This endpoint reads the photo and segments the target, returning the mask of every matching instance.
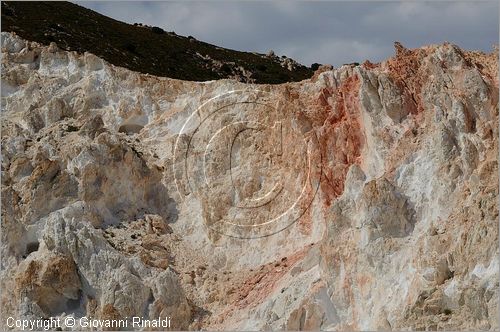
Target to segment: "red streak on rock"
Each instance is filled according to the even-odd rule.
[[[240,309],[245,308],[249,306],[253,307],[260,303],[274,291],[276,285],[287,272],[299,261],[305,256],[309,249],[307,246],[306,248],[295,253],[276,262],[267,264],[261,267],[260,271],[248,279],[239,287],[238,296],[238,301],[235,305]]]
[[[388,60],[389,75],[399,89],[403,98],[403,106],[408,112],[410,114],[416,115],[422,113],[424,109],[422,101],[421,91],[423,84],[427,78],[427,74],[420,70],[421,66],[421,59],[423,59],[426,51],[421,49],[414,50],[404,49],[399,51],[396,56]]]
[[[323,89],[318,99],[317,105],[326,113],[326,118],[321,129],[319,140],[323,163],[323,170],[321,186],[320,186],[325,198],[324,202],[326,206],[330,205],[332,201],[343,193],[345,179],[350,165],[360,163],[360,159],[362,144],[362,134],[360,122],[359,90],[360,82],[356,74],[344,80],[341,85],[337,88],[328,87]],[[330,100],[335,100],[332,105]]]
[[[277,261],[260,266],[259,270],[251,274],[251,276],[238,285],[233,289],[229,290],[228,295],[231,299],[231,304],[216,317],[215,321],[220,324],[240,310],[252,308],[263,302],[269,295],[275,291],[277,286],[283,277],[299,262],[303,259],[310,249],[310,246],[309,246]]]

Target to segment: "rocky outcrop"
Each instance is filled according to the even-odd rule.
[[[378,64],[347,65],[337,69],[321,67],[310,80],[278,85],[255,85],[226,80],[197,83],[145,75],[112,65],[89,53],[69,52],[27,41],[11,33],[2,33],[2,262],[1,277],[3,317],[91,317],[104,319],[132,317],[171,317],[174,329],[324,329],[328,330],[419,329],[498,329],[498,54],[468,53],[449,43],[409,50],[398,44],[396,56]]]

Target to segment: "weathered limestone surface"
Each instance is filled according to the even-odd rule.
[[[498,55],[463,51],[450,43],[408,50],[398,44],[396,56],[378,64],[319,69],[311,80],[279,85],[254,85],[225,80],[196,83],[144,75],[111,65],[93,55],[59,51],[56,45],[45,47],[2,32],[2,194],[1,299],[2,317],[90,316],[103,319],[137,316],[156,318],[171,316],[174,329],[324,329],[328,330],[419,329],[498,329]]]

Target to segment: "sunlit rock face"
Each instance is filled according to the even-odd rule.
[[[12,34],[2,32],[2,316],[21,318],[83,316],[105,319],[132,317],[170,317],[174,329],[324,329],[328,330],[421,329],[498,329],[498,55],[466,52],[451,44],[408,50],[398,44],[396,56],[382,63],[319,69],[311,80],[279,85],[249,85],[230,80],[190,82],[144,75],[111,65],[91,54],[72,53],[26,41]]]

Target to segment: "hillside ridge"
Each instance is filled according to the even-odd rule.
[[[92,53],[115,65],[143,73],[191,81],[205,81],[230,78],[249,83],[276,84],[303,80],[311,77],[315,71],[285,56],[278,57],[271,52],[267,55],[258,53],[237,51],[223,48],[200,41],[191,36],[186,37],[165,31],[161,28],[137,24],[132,25],[112,19],[91,10],[69,2],[20,2],[2,2],[2,16],[1,30],[5,32],[14,32],[24,39],[48,45],[55,42],[62,50]]]

